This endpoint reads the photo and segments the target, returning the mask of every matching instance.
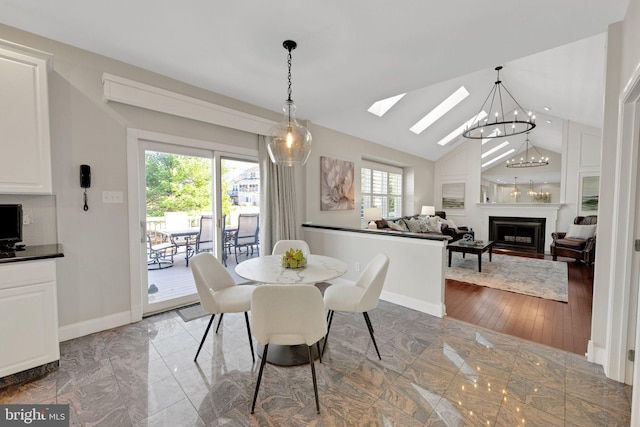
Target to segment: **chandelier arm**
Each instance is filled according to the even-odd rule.
[[[493,93],[495,97],[495,84],[494,84],[488,94],[480,108],[477,113],[475,117],[475,124],[479,122],[478,116],[479,117],[485,106],[485,105]],[[493,102],[493,97],[490,106],[490,108],[492,108]],[[470,127],[474,124],[472,124],[468,127]]]
[[[503,87],[507,93],[518,107],[523,113],[527,114],[526,110],[520,105],[510,92],[507,87],[503,84]]]
[[[497,90],[499,97],[500,109],[501,117],[499,121],[497,116],[495,117],[496,123],[496,124],[501,123],[503,127],[503,134],[507,134],[506,122],[505,121],[504,114],[504,110],[502,97],[501,88],[501,81],[498,79],[495,84],[496,84]],[[499,70],[498,72],[498,76],[499,76]]]
[[[536,147],[532,144],[531,145],[532,149],[536,151],[534,152],[536,152],[538,156],[542,158],[543,157],[542,155]]]

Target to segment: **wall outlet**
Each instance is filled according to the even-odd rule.
[[[103,191],[102,194],[102,199],[103,203],[123,203],[123,192],[119,191]]]
[[[359,262],[355,262],[354,267],[355,272],[359,272],[360,270],[360,266]]]
[[[31,210],[27,209],[23,211],[23,221],[22,219],[23,225],[28,225],[33,223],[33,213]]]

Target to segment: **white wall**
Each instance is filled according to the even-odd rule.
[[[308,123],[308,128],[313,136],[313,149],[305,168],[306,178],[306,187],[305,191],[306,199],[306,218],[304,222],[310,222],[315,224],[356,228],[360,228],[360,212],[361,200],[359,171],[363,159],[374,161],[400,167],[404,169],[404,192],[403,215],[410,215],[419,213],[422,205],[432,205],[434,201],[433,196],[434,163],[430,161],[380,145]],[[355,209],[348,211],[320,211],[320,159],[321,155],[347,161],[354,162],[355,178]]]
[[[338,281],[354,282],[373,257],[380,252],[389,255],[390,261],[381,299],[439,317],[445,315],[444,296],[446,241],[421,239],[393,236],[375,232],[369,233],[319,229],[308,227],[303,227],[304,238],[309,244],[312,252],[337,258],[347,263],[348,271]]]
[[[442,209],[442,185],[446,183],[465,183],[465,209],[446,209],[447,218],[453,219],[457,226],[464,226],[479,229],[481,224],[476,211],[476,204],[481,201],[480,191],[481,187],[481,169],[480,165],[481,153],[481,144],[476,140],[465,140],[457,147],[438,160],[435,165],[434,192],[434,205],[438,211]]]

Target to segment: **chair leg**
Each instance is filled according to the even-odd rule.
[[[252,338],[249,321],[248,314],[247,312],[244,312],[249,341],[251,352],[253,362],[255,363],[254,349],[253,346]]]
[[[363,312],[364,317],[371,337],[376,351],[379,358],[381,361],[381,357],[374,337],[374,333],[370,319],[367,312]]]
[[[220,326],[224,313],[221,313],[219,317],[219,319],[216,329],[215,333],[217,334],[219,330]]]
[[[215,314],[212,314],[211,318],[205,331],[198,349],[196,354],[194,358],[194,362],[196,361],[199,354],[204,343],[210,328],[214,320]]]
[[[316,345],[319,356],[319,362],[322,363],[322,354],[320,346],[320,339],[317,343],[316,341]]]
[[[334,312],[333,310],[329,310],[327,317],[328,326],[327,327],[327,335],[326,333],[324,344],[323,342],[322,353],[325,350],[328,339],[330,329],[333,317]]]
[[[318,393],[316,375],[315,371],[313,358],[311,348],[311,346],[308,346],[308,350],[309,360],[311,368],[313,383],[315,397],[317,412],[319,415],[320,411],[319,400]]]
[[[262,375],[265,364],[267,357],[268,344],[265,344],[261,362],[255,391],[251,410],[251,414],[254,414],[254,411],[258,393]]]

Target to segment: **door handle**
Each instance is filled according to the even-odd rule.
[[[141,237],[139,242],[143,244],[146,243],[146,222],[144,221],[140,221]]]

